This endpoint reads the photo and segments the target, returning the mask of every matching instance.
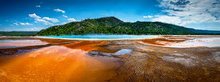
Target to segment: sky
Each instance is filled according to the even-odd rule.
[[[116,17],[123,21],[127,22],[146,21],[151,21],[153,22],[158,21],[183,26],[189,28],[220,31],[220,0],[0,0],[0,31],[37,31],[56,25],[60,25],[65,24],[69,22],[81,21],[85,19],[88,19],[112,16]]]

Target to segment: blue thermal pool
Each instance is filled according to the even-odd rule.
[[[156,38],[159,36],[157,35],[63,35],[61,36],[40,36],[38,37],[49,38],[55,38],[70,39],[101,39],[99,40],[106,39],[108,40],[113,39],[145,39]]]

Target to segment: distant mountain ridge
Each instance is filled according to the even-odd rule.
[[[0,31],[0,36],[32,36],[36,35],[38,31]]]
[[[142,22],[138,21],[133,23],[131,22],[124,22],[114,17],[102,17],[104,18],[90,19],[86,19],[82,21],[76,22],[72,22],[62,25],[53,26],[46,29],[44,29],[38,32],[37,35],[43,36],[46,35],[76,35],[95,34],[136,34],[134,35],[143,34],[152,34],[171,35],[186,35],[193,34],[191,35],[200,34],[220,34],[220,31],[217,31],[213,33],[211,33],[212,31],[201,30],[197,30],[193,29],[166,23],[158,22]]]

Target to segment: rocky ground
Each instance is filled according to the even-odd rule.
[[[182,36],[181,38],[178,36],[165,36],[161,38],[142,40],[121,40],[89,41],[66,40],[56,39],[38,39],[44,42],[46,42],[49,44],[35,46],[23,47],[8,49],[1,49],[0,52],[1,56],[0,61],[3,61],[4,55],[10,55],[27,53],[32,51],[27,51],[22,53],[17,51],[31,50],[36,51],[32,49],[38,50],[42,48],[46,48],[52,46],[60,46],[75,50],[79,49],[84,51],[87,56],[91,57],[108,66],[115,65],[110,68],[106,68],[105,72],[102,72],[96,69],[97,74],[98,72],[97,79],[90,80],[78,80],[81,81],[109,81],[116,82],[121,81],[119,82],[126,81],[130,82],[137,81],[145,82],[148,81],[160,81],[158,82],[165,81],[184,81],[215,82],[220,82],[220,47],[206,47],[184,48],[180,48],[164,47],[163,45],[170,43],[183,42],[183,41],[201,37],[203,36]],[[3,73],[1,67],[2,66],[7,65],[3,63],[0,63],[0,75]],[[99,78],[103,78],[106,73],[109,78],[102,79],[98,79]],[[70,81],[75,78],[70,76],[71,77]],[[92,66],[91,62],[87,65]],[[107,60],[112,63],[106,63]],[[94,65],[93,68],[99,68]],[[87,75],[92,75],[92,73]],[[46,50],[53,49],[51,48]],[[107,71],[112,71],[110,72],[106,72]]]
[[[112,79],[112,81],[122,81],[120,80],[127,81],[207,81],[219,81],[220,73],[220,64],[219,60],[220,56],[220,48],[170,48],[154,46],[147,45],[139,43],[136,41],[117,41],[112,44],[108,46],[107,47],[111,49],[129,49],[133,51],[130,54],[117,56],[117,57],[121,58],[122,64],[122,66],[117,70],[118,75],[117,78]]]

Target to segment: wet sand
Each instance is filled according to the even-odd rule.
[[[182,48],[166,47],[167,44],[176,43],[203,37],[208,37],[206,36],[164,36],[162,37],[153,39],[137,40],[75,40],[55,39],[39,38],[27,37],[22,39],[34,39],[39,40],[48,44],[25,46],[16,48],[0,49],[0,81],[7,82],[11,82],[17,81],[28,82],[32,81],[61,82],[71,81],[77,82],[110,81],[114,82],[131,81],[139,81],[143,82],[150,81],[183,81],[220,82],[220,47],[204,47]],[[3,38],[8,40],[17,38]]]

